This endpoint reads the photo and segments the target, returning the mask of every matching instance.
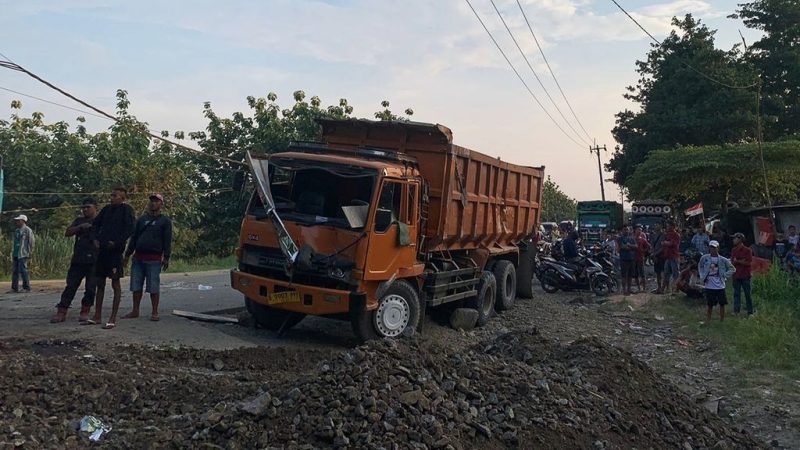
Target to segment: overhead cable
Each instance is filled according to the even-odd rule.
[[[547,110],[533,92],[510,60],[494,37],[470,2],[469,0],[465,0],[468,5],[477,19],[507,63],[533,99],[559,130],[571,141],[582,149],[584,146],[564,130]]]

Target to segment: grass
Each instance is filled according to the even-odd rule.
[[[73,246],[73,238],[68,238],[56,233],[43,232],[36,235],[34,255],[29,264],[32,280],[59,279],[64,278],[71,259]],[[168,273],[201,271],[232,268],[236,266],[235,256],[224,257],[210,256],[191,259],[185,259],[177,258],[171,261]],[[11,280],[12,252],[12,241],[4,236],[0,240],[0,281],[7,281]]]
[[[679,297],[674,301],[664,301],[661,307],[664,313],[685,324],[694,333],[720,345],[727,359],[753,369],[781,370],[800,374],[800,332],[800,286],[797,280],[793,280],[785,273],[773,266],[768,273],[756,276],[753,280],[753,296],[756,313],[751,319],[746,317],[743,297],[742,314],[737,317],[732,315],[732,289],[728,287],[728,302],[725,321],[720,322],[717,307],[714,311],[711,323],[702,326],[701,321],[705,321],[706,307],[705,300],[695,300]]]

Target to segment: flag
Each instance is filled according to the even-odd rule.
[[[688,217],[692,217],[698,215],[700,215],[704,213],[704,211],[702,202],[701,202],[685,210],[685,215]]]

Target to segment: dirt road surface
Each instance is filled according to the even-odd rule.
[[[538,292],[533,300],[519,300],[514,309],[493,319],[486,327],[468,332],[453,331],[430,317],[420,337],[396,343],[379,342],[357,347],[348,323],[309,318],[282,337],[250,326],[196,322],[168,314],[174,309],[243,317],[241,296],[230,289],[227,272],[164,276],[161,322],[149,322],[146,299],[142,319],[123,321],[112,331],[78,325],[74,309],[66,324],[49,325],[60,288],[58,283],[41,287],[36,293],[0,296],[0,377],[6,386],[0,391],[0,448],[85,448],[87,435],[74,432],[75,422],[85,415],[94,415],[114,428],[98,445],[109,448],[615,448],[799,448],[797,388],[792,389],[793,380],[774,379],[760,372],[746,376],[725,364],[717,347],[686,335],[680,326],[652,312],[653,303],[670,300],[636,296],[597,304],[594,297],[572,293],[551,295]],[[124,293],[123,312],[130,306],[130,294]]]

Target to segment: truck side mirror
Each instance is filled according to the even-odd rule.
[[[376,211],[375,222],[375,230],[378,232],[383,232],[387,230],[391,225],[393,221],[392,218],[392,210],[378,208]]]

